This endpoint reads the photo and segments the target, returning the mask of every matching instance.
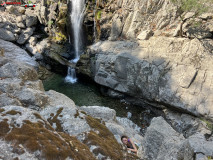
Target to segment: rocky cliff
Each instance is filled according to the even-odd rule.
[[[4,47],[4,52],[1,56],[0,63],[0,146],[0,158],[3,159],[84,159],[122,159],[126,158],[137,159],[137,156],[127,153],[120,143],[120,136],[123,134],[128,133],[137,143],[141,145],[142,136],[139,135],[139,131],[130,126],[127,127],[122,124],[122,119],[116,120],[116,114],[114,110],[107,108],[97,107],[91,107],[90,111],[86,108],[79,109],[72,100],[62,94],[52,91],[45,92],[41,80],[38,79],[37,68],[38,70],[38,64],[22,49],[10,42],[0,40],[0,47]],[[120,132],[116,132],[114,128],[117,127]],[[111,129],[114,133],[110,132]],[[108,115],[106,120],[106,115]],[[92,116],[97,118],[90,117]]]
[[[156,35],[171,36],[177,36],[178,31],[180,30],[180,14],[183,14],[185,19],[187,19],[185,24],[183,26],[184,34],[190,37],[195,37],[195,36],[204,38],[212,37],[213,28],[212,23],[209,19],[213,18],[212,17],[212,3],[206,3],[209,7],[208,11],[199,17],[195,18],[195,21],[202,24],[199,28],[195,29],[196,28],[192,23],[192,19],[194,15],[193,12],[185,13],[181,13],[171,0],[137,0],[133,1],[129,0],[120,0],[110,1],[102,0],[92,1],[88,0],[88,5],[86,14],[85,23],[91,25],[91,22],[95,21],[97,36],[98,39],[104,40],[108,39],[111,40],[128,39],[147,38],[143,36],[147,34],[150,36],[154,34]],[[94,11],[95,15],[94,13],[90,11]]]
[[[177,37],[180,30],[180,20],[178,11],[176,6],[170,0],[142,1],[138,0],[136,1],[120,0],[122,1],[104,2],[100,4],[99,11],[101,11],[100,24],[100,39],[104,40],[97,43],[89,47],[87,55],[83,55],[77,66],[78,72],[88,75],[93,78],[98,83],[128,96],[135,97],[137,103],[141,100],[152,104],[157,107],[163,108],[165,106],[195,115],[200,116],[213,120],[212,98],[211,96],[213,91],[212,84],[212,70],[210,66],[212,62],[213,43],[212,36],[213,22],[212,18],[213,14],[211,10],[195,18],[193,16],[193,12],[184,13],[186,21],[183,27],[184,37]],[[201,23],[198,29],[192,25],[193,20]]]
[[[40,69],[43,65],[50,70],[64,72],[69,64],[66,59],[71,57],[64,42],[68,35],[66,28],[67,2],[63,1],[58,2],[52,1],[31,1],[38,4],[35,8],[25,8],[18,6],[5,6],[0,8],[0,151],[0,159],[110,159],[115,160],[119,159],[176,160],[197,160],[213,158],[213,127],[211,121],[213,120],[212,97],[213,87],[211,66],[212,62],[213,43],[212,36],[212,10],[194,19],[191,13],[185,14],[186,22],[183,27],[184,37],[177,37],[180,30],[180,22],[178,10],[169,0],[117,0],[113,1],[99,0],[95,1],[87,0],[84,24],[90,41],[94,40],[92,36],[96,37],[97,43],[88,47],[86,54],[82,55],[76,67],[78,72],[90,76],[97,83],[107,88],[107,94],[119,98],[123,98],[138,105],[145,102],[163,110],[165,117],[154,117],[144,136],[140,135],[140,126],[136,125],[127,118],[116,117],[116,112],[110,108],[95,106],[87,106],[77,107],[73,101],[63,94],[53,91],[44,91],[42,82],[39,78]],[[138,157],[127,153],[126,148],[121,145],[120,137],[125,134],[132,138],[139,148]],[[193,20],[201,22],[200,31],[191,24]],[[90,30],[95,27],[95,33]]]
[[[71,46],[67,41],[69,36],[68,33],[69,29],[67,11],[68,13],[68,6],[67,1],[45,1],[47,0],[37,1],[35,0],[30,2],[36,5],[35,7],[25,7],[18,5],[6,5],[1,6],[0,15],[0,37],[1,39],[15,43],[26,50],[30,55],[34,57],[39,64],[44,68],[46,68],[51,71],[57,72],[62,74],[66,74],[65,70],[67,69],[67,66],[71,65],[67,60],[72,56],[69,54]],[[22,1],[21,4],[27,4],[28,2]],[[44,73],[45,71],[41,71]]]

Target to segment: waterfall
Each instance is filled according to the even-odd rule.
[[[81,35],[82,31],[82,26],[84,15],[85,4],[85,0],[70,0],[72,7],[71,16],[70,14],[72,27],[73,32],[74,46],[75,55],[74,59],[70,60],[71,63],[77,63],[80,57],[82,46],[82,39]],[[66,82],[74,83],[77,82],[76,73],[75,74],[75,69],[71,67],[68,68],[68,73],[66,78],[65,79]]]
[[[68,67],[68,74],[65,79],[66,82],[75,83],[77,82],[76,73],[74,68],[70,67]]]
[[[80,53],[80,49],[82,46],[82,39],[81,35],[82,25],[84,14],[85,0],[71,0],[72,6],[71,19],[73,32],[75,55],[75,59],[79,59]]]

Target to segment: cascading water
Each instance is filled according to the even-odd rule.
[[[75,58],[69,61],[72,63],[77,63],[77,62],[79,59],[81,53],[82,43],[82,39],[81,35],[82,25],[84,14],[85,4],[85,0],[69,0],[71,1],[72,9],[71,16],[70,14],[71,19],[73,34],[74,44]],[[75,74],[75,69],[71,67],[68,68],[68,73],[65,79],[66,82],[74,83],[77,82],[76,73]]]

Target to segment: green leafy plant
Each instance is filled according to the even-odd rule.
[[[55,35],[56,36],[51,38],[56,42],[59,43],[65,42],[67,39],[65,35],[60,32],[56,32]]]
[[[102,11],[100,10],[98,10],[97,13],[96,17],[98,21],[99,20],[101,19],[101,17]]]
[[[48,23],[48,25],[52,25],[54,22],[51,20],[49,20]]]
[[[211,130],[213,133],[213,123],[207,120],[202,118],[201,120],[205,123],[206,123],[207,128]]]

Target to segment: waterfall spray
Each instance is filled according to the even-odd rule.
[[[82,30],[82,26],[84,15],[85,4],[85,0],[69,0],[71,1],[72,9],[70,17],[71,17],[71,21],[73,33],[74,45],[75,56],[74,59],[70,60],[71,63],[77,63],[80,57],[82,45],[82,35],[81,37]],[[66,82],[74,83],[77,82],[76,73],[75,74],[75,69],[71,67],[68,68],[68,73],[65,79]]]

